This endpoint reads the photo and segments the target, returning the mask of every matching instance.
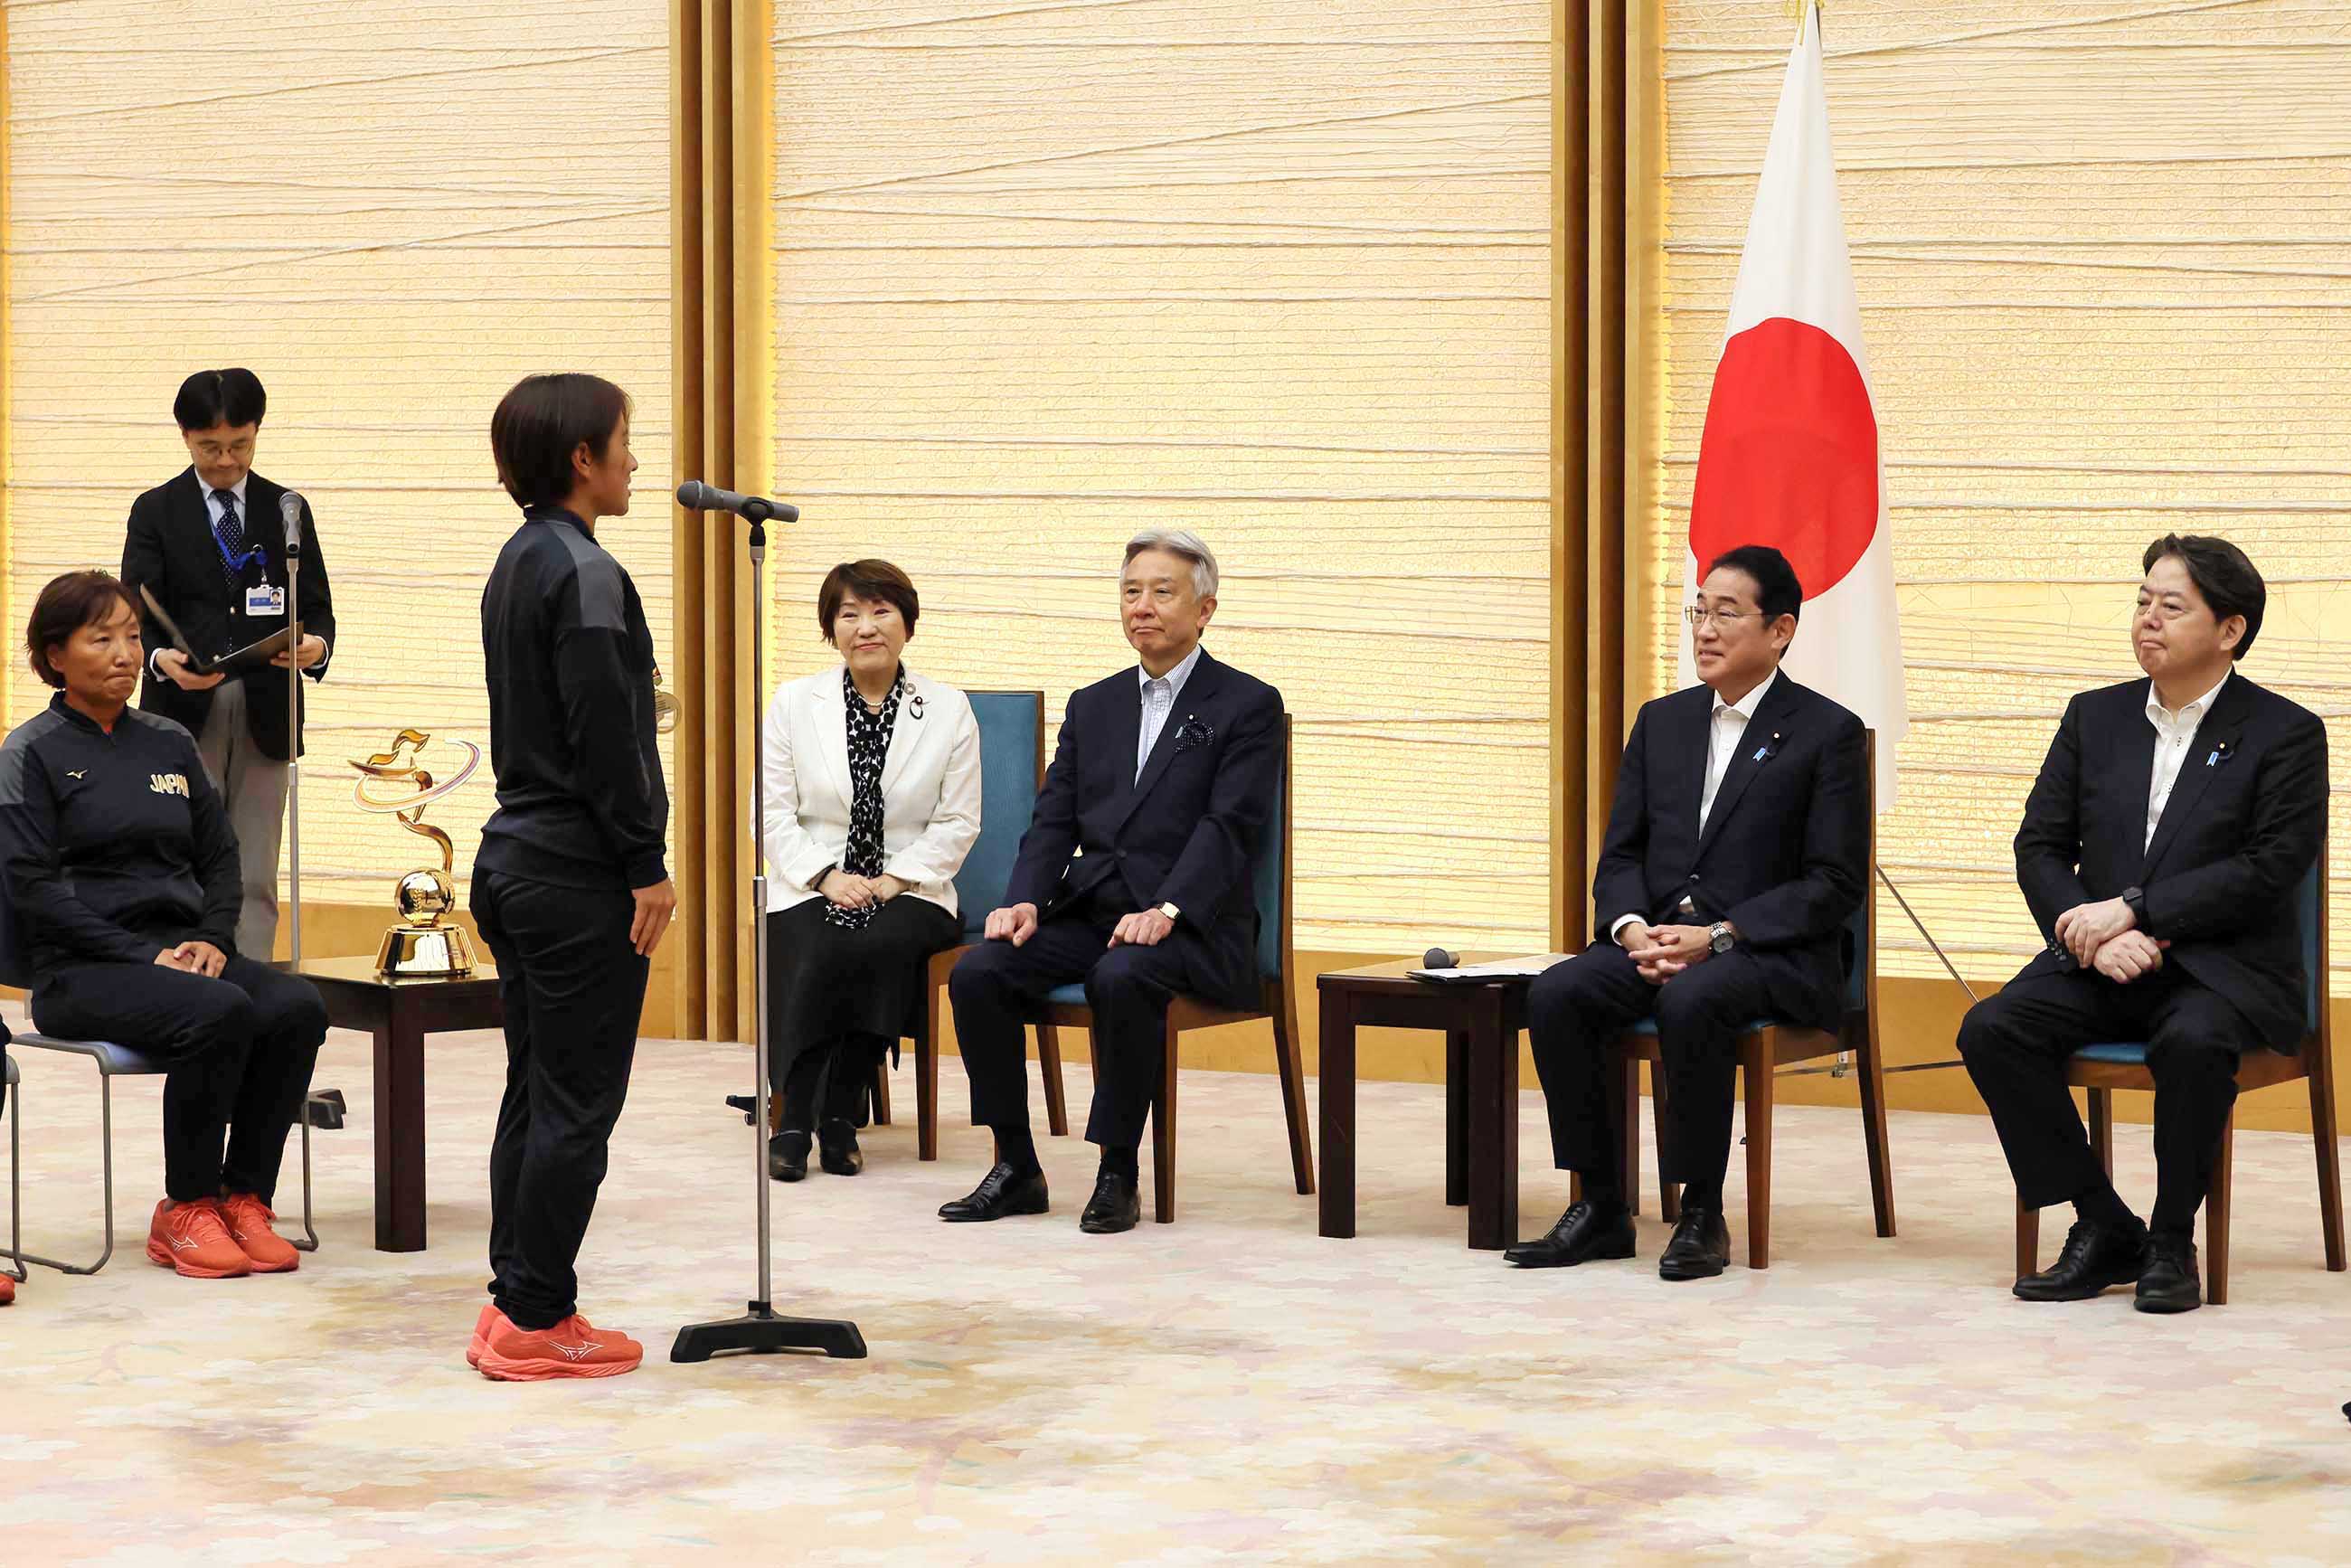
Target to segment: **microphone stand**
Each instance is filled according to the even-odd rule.
[[[812,1349],[834,1358],[863,1359],[868,1354],[864,1340],[854,1322],[778,1317],[771,1305],[770,1179],[766,1166],[768,1129],[768,957],[766,919],[767,875],[764,840],[764,684],[760,575],[766,549],[765,517],[747,516],[751,571],[751,638],[754,654],[754,700],[752,706],[754,788],[752,910],[756,984],[754,1113],[752,1117],[758,1223],[758,1289],[743,1316],[687,1325],[680,1329],[671,1353],[672,1363],[700,1363],[720,1353],[773,1354]]]
[[[288,574],[288,726],[289,771],[287,790],[290,923],[289,936],[290,969],[298,973],[302,958],[299,832],[300,684],[304,674],[299,666],[299,649],[302,636],[298,601],[298,571],[301,550],[299,515],[287,532],[286,551]]]

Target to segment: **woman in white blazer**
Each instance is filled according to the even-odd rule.
[[[817,601],[820,635],[842,654],[843,666],[786,684],[775,695],[765,727],[770,1070],[781,1110],[769,1146],[770,1176],[790,1182],[804,1177],[813,1133],[825,1171],[853,1176],[863,1166],[854,1129],[864,1121],[874,1069],[914,1014],[929,955],[956,945],[962,926],[953,880],[979,832],[982,792],[978,726],[963,692],[905,669],[900,656],[918,621],[918,594],[907,575],[886,560],[868,559],[837,565],[825,578]]]

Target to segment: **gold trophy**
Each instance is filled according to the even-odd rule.
[[[354,800],[364,812],[394,814],[405,829],[438,845],[441,865],[416,868],[399,878],[394,901],[402,922],[386,932],[377,956],[377,972],[392,977],[444,977],[469,975],[476,965],[467,935],[456,925],[441,923],[456,909],[457,894],[449,874],[454,870],[454,846],[446,831],[422,821],[426,805],[465,784],[480,764],[481,748],[463,739],[453,743],[467,755],[455,776],[437,783],[419,757],[431,739],[431,734],[405,727],[395,736],[389,751],[350,762],[361,774],[354,788]],[[368,793],[371,780],[405,785],[407,792],[392,800],[378,800]]]

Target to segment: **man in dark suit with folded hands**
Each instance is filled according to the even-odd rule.
[[[1584,1194],[1546,1234],[1505,1252],[1520,1267],[1557,1267],[1634,1255],[1635,1229],[1622,1183],[1622,1141],[1638,1131],[1620,1125],[1606,1083],[1610,1042],[1641,1018],[1656,1018],[1667,1092],[1660,1176],[1684,1185],[1680,1218],[1658,1264],[1661,1276],[1676,1281],[1720,1275],[1729,1259],[1722,1196],[1730,1141],[1739,1034],[1766,1016],[1805,1027],[1836,1028],[1844,1004],[1843,926],[1865,897],[1869,838],[1865,729],[1855,714],[1778,671],[1798,626],[1802,589],[1780,551],[1750,544],[1715,559],[1687,609],[1699,685],[1645,705],[1625,747],[1593,894],[1607,936],[1534,981],[1529,999],[1530,1036],[1549,1109],[1556,1166],[1580,1175]]]
[[[2315,862],[2325,834],[2327,790],[2325,729],[2314,714],[2232,672],[2261,629],[2266,587],[2243,551],[2217,537],[2166,536],[2147,548],[2130,636],[2145,678],[2082,694],[2072,699],[2031,793],[2014,844],[2021,887],[2049,944],[2002,991],[1970,1009],[1958,1036],[1960,1053],[1991,1113],[2023,1203],[2037,1208],[2070,1199],[2078,1214],[2055,1266],[2016,1281],[2014,1294],[2030,1301],[2077,1301],[2133,1281],[2139,1311],[2190,1311],[2203,1301],[2192,1228],[2235,1097],[2238,1060],[2248,1049],[2294,1049],[2304,1028],[2304,974],[2296,890]],[[2143,1040],[2154,1082],[2158,1187],[2150,1227],[2122,1203],[2089,1143],[2064,1078],[2064,1060],[2088,1043]]]
[[[1253,870],[1273,805],[1283,756],[1282,700],[1274,687],[1210,658],[1199,641],[1217,606],[1217,566],[1207,545],[1187,530],[1147,530],[1129,542],[1121,580],[1123,629],[1142,663],[1072,695],[1003,906],[988,914],[984,941],[958,961],[949,982],[956,1036],[972,1087],[974,1122],[995,1132],[998,1159],[974,1192],[939,1210],[948,1221],[983,1221],[1047,1211],[1048,1191],[1029,1125],[1025,1033],[1052,988],[1082,981],[1093,1019],[1097,1082],[1086,1137],[1102,1150],[1096,1186],[1080,1223],[1089,1234],[1130,1230],[1139,1219],[1138,1151],[1162,1069],[1167,1005],[1179,992],[1233,1008],[1252,1007],[1258,996]]]

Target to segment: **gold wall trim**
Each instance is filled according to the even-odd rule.
[[[766,482],[768,179],[771,79],[765,57],[768,7],[759,0],[674,0],[672,11],[676,447],[681,473],[731,489],[762,489]],[[739,523],[676,510],[673,538],[678,613],[674,656],[681,695],[674,839],[681,908],[675,1031],[681,1039],[750,1038],[755,997],[748,902],[753,865],[748,719],[756,702],[752,653],[741,629],[755,625],[745,534]],[[771,566],[782,538],[780,528],[768,535]]]

